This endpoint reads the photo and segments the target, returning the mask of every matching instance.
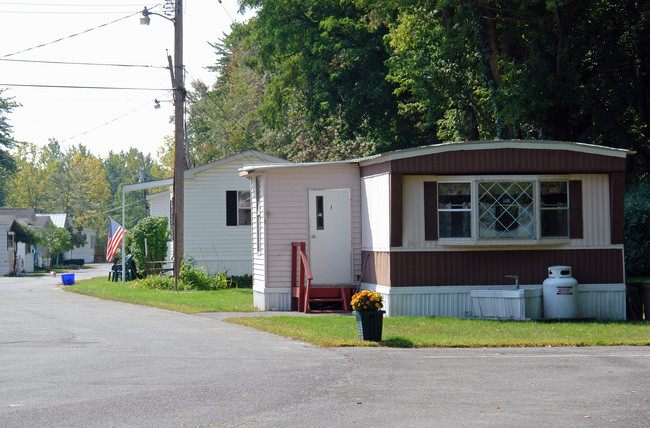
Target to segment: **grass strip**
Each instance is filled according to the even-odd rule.
[[[129,283],[113,282],[101,277],[87,280],[82,280],[69,287],[65,287],[66,291],[87,295],[104,299],[154,307],[185,313],[214,312],[251,312],[256,311],[253,305],[252,289],[222,289],[210,291],[180,291],[176,293],[172,290],[162,290],[134,287]]]
[[[594,321],[572,322],[517,322],[431,317],[392,317],[384,319],[382,341],[377,343],[359,340],[356,319],[350,316],[274,316],[272,317],[243,317],[229,318],[224,321],[251,327],[260,330],[326,347],[335,346],[381,346],[405,348],[436,347],[523,347],[580,346],[650,345],[650,324],[646,322],[612,322]]]

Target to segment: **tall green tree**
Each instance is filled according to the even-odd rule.
[[[120,217],[122,204],[122,189],[123,185],[139,183],[142,169],[144,181],[152,181],[166,178],[171,173],[164,169],[149,155],[145,155],[134,147],[126,151],[117,153],[110,151],[103,163],[109,190],[108,207],[103,216],[103,222],[102,230],[108,230],[108,217],[112,216],[117,219]],[[146,210],[144,192],[140,191],[125,193],[125,226],[127,230],[133,227],[141,219],[145,217]]]
[[[6,194],[6,188],[4,184],[9,176],[16,168],[16,164],[8,149],[12,148],[15,142],[12,137],[11,127],[8,121],[8,114],[19,105],[11,99],[2,97],[4,90],[0,89],[0,206],[4,205]]]
[[[254,59],[253,66],[259,73],[265,73],[266,81],[260,113],[265,123],[274,130],[291,127],[294,131],[293,139],[307,141],[303,146],[318,147],[312,155],[317,156],[322,152],[326,158],[337,157],[342,149],[358,146],[357,153],[344,153],[344,155],[364,155],[369,151],[403,147],[412,145],[410,127],[397,112],[397,105],[393,96],[394,86],[385,78],[388,72],[385,62],[388,58],[384,38],[388,29],[385,25],[369,26],[366,22],[369,10],[360,3],[350,0],[312,0],[299,2],[287,0],[246,0],[241,2],[243,7],[258,8],[257,16],[248,22],[247,46],[256,46],[259,50]],[[359,144],[359,139],[374,143],[374,145]]]

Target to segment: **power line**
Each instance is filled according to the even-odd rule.
[[[112,21],[83,31],[78,33],[72,34],[68,36],[60,38],[50,42],[45,43],[19,51],[0,56],[0,58],[4,58],[22,53],[36,49],[46,46],[74,37],[81,35],[100,28],[104,27],[140,14],[140,11],[132,14],[122,17]]]
[[[100,15],[119,14],[128,13],[125,11],[91,11],[87,12],[55,11],[26,11],[4,10],[0,10],[0,13],[5,14],[27,14],[34,15],[38,14],[41,15]]]
[[[80,89],[87,89],[110,90],[119,90],[152,91],[167,91],[173,89],[163,88],[152,88],[130,87],[122,87],[100,86],[87,86],[65,85],[54,85],[32,84],[24,84],[4,83],[0,83],[0,86],[15,87],[34,87],[47,88]]]
[[[60,3],[56,4],[48,3],[21,2],[10,2],[0,1],[0,5],[10,5],[33,6],[40,6],[63,7],[125,7],[140,6],[142,3],[116,4],[98,4],[76,3],[75,4],[69,3]]]
[[[142,65],[138,64],[124,64],[102,63],[77,62],[63,61],[57,61],[35,60],[12,59],[8,58],[0,58],[0,61],[2,61],[32,63],[55,64],[60,65],[72,65],[95,66],[128,67],[150,68],[167,69],[169,68],[165,66]]]
[[[139,106],[133,109],[132,110],[112,119],[100,125],[76,135],[68,138],[59,142],[64,143],[77,138],[84,135],[117,121],[122,118],[127,116],[147,106],[151,106],[152,102],[148,101],[147,103]]]

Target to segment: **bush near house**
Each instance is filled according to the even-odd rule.
[[[647,276],[650,272],[650,182],[643,182],[631,186],[626,192],[624,214],[625,267],[627,276]]]
[[[148,261],[162,261],[166,259],[167,251],[167,244],[170,239],[170,232],[168,226],[168,218],[160,216],[147,217],[139,221],[136,226],[129,231],[125,236],[126,254],[132,254],[136,265],[138,275],[143,275],[145,271],[145,237],[147,244]]]

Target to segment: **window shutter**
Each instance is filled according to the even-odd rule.
[[[578,180],[573,181],[569,181],[569,229],[570,239],[583,239],[583,222],[582,199],[582,182]]]
[[[226,191],[226,226],[237,226],[237,191]]]
[[[437,182],[424,182],[424,216],[425,240],[438,240],[438,229],[437,206]]]

